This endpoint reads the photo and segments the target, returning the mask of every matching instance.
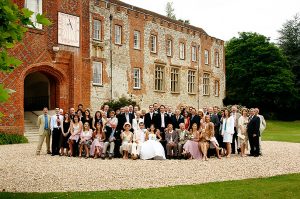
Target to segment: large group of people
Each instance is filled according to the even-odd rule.
[[[258,108],[243,108],[239,111],[235,105],[230,109],[214,106],[197,110],[193,107],[181,106],[173,111],[172,107],[161,105],[155,103],[149,106],[149,111],[142,110],[137,106],[129,105],[116,110],[111,110],[108,105],[103,105],[99,111],[96,111],[94,117],[91,114],[90,109],[83,109],[83,105],[79,103],[77,111],[73,108],[66,112],[59,108],[55,108],[55,115],[49,116],[47,106],[43,110],[43,114],[38,117],[39,134],[40,138],[36,153],[39,156],[45,137],[46,139],[47,153],[53,156],[58,155],[62,156],[77,157],[110,159],[114,158],[133,159],[155,159],[159,160],[168,159],[200,159],[207,160],[213,156],[220,159],[224,157],[230,158],[231,154],[239,153],[241,157],[250,156],[257,157],[261,155],[261,141],[260,137],[266,126],[266,123]],[[52,139],[51,151],[50,148],[50,136]],[[248,155],[248,143],[250,146],[250,152]]]

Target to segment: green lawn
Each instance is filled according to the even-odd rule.
[[[295,142],[300,143],[300,121],[289,122],[277,121],[267,121],[267,127],[265,131],[263,132],[262,139],[265,140],[274,141],[278,141]]]
[[[191,185],[168,187],[162,188],[142,189],[130,190],[110,191],[88,192],[51,193],[10,193],[0,192],[0,198],[26,198],[30,199],[43,198],[99,198],[103,199],[108,198],[125,198],[129,199],[134,198],[146,199],[147,198],[151,199],[158,198],[196,198],[194,199],[202,198],[210,199],[244,198],[279,198],[277,199],[287,198],[291,199],[300,197],[300,191],[299,187],[300,181],[300,174],[292,174],[288,175],[277,176],[268,178],[252,179],[211,183],[196,185]],[[100,178],[98,183],[101,183]]]

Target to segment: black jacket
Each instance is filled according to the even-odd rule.
[[[159,115],[158,113],[156,117],[155,121],[156,120],[155,122],[155,126],[157,129],[161,129],[162,120],[161,119],[161,113],[159,113]],[[170,122],[169,117],[166,112],[165,114],[164,112],[164,115],[165,129],[171,121]]]
[[[150,127],[153,123],[155,126],[157,115],[157,114],[153,112],[152,120],[151,117],[150,112],[148,113],[146,113],[144,119],[145,128],[150,128]]]
[[[260,118],[258,116],[254,115],[252,119],[250,119],[247,127],[247,132],[249,137],[253,137],[253,134],[257,134],[255,135],[260,136],[260,130],[259,132],[260,126]]]
[[[190,118],[190,123],[189,130],[192,129],[192,125],[195,123],[196,123],[199,130],[200,126],[200,121],[201,119],[199,115],[195,115],[194,118],[192,115]]]
[[[181,115],[180,114],[178,119],[177,120],[176,115],[173,115],[171,118],[171,122],[173,125],[173,129],[179,129],[179,125],[180,123],[184,123],[184,117]]]

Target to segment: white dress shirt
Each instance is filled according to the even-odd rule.
[[[63,116],[61,115],[53,115],[52,117],[51,115],[50,128],[52,132],[54,128],[62,128],[63,122]],[[60,126],[57,126],[57,122],[56,119],[57,121],[57,116],[59,116],[60,122]]]

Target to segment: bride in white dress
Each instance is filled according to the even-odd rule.
[[[152,125],[151,124],[150,131],[151,132],[147,132],[146,137],[147,142],[146,140],[143,144],[142,143],[140,155],[140,159],[147,160],[149,159],[162,160],[166,159],[165,156],[164,148],[156,137],[157,136],[161,139],[160,134],[156,135],[154,126]]]

